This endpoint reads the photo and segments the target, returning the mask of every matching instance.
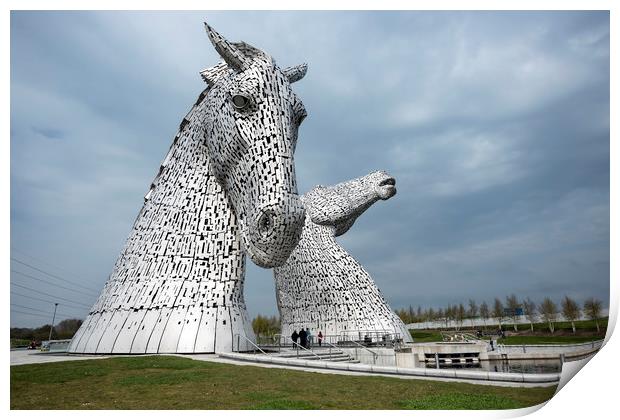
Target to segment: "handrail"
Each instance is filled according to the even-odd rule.
[[[284,338],[286,344],[286,339],[290,340],[291,344],[295,344],[295,348],[299,351],[299,348],[303,349],[309,352],[320,360],[322,360],[322,357],[314,352],[308,348],[305,347],[300,344],[295,342],[289,337],[287,337],[281,334],[274,334],[274,337],[277,337]],[[280,339],[279,342],[281,342]]]
[[[267,355],[269,355],[264,351],[257,345],[249,339],[244,335],[239,333],[235,333],[233,336],[233,341],[235,336],[243,338],[248,342],[254,347],[264,354]],[[237,352],[240,352],[239,340],[237,340]]]
[[[396,332],[392,330],[341,330],[337,333],[339,337],[344,337],[349,338],[350,334],[357,333],[360,340],[361,340],[362,334],[368,335],[370,338],[374,337],[383,339],[387,336],[395,340],[402,339],[401,334]]]
[[[377,362],[376,361],[379,356],[379,354],[371,350],[355,341],[351,341],[354,343],[358,346],[368,351],[372,354],[373,354],[373,362]]]
[[[443,341],[453,341],[459,338],[466,341],[470,340],[471,341],[485,341],[470,333],[464,332],[441,331],[440,332]]]
[[[323,341],[329,346],[330,346],[330,350],[329,354],[330,360],[331,358],[332,353],[331,352],[331,348],[333,348],[342,353],[344,353],[349,354],[345,352],[342,349],[335,345],[327,341]],[[351,358],[350,354],[349,357]]]

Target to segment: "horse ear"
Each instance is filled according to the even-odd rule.
[[[239,49],[225,39],[205,22],[204,24],[206,31],[211,42],[222,59],[227,63],[229,67],[238,72],[246,70],[249,66],[248,60]]]
[[[228,69],[227,63],[221,62],[216,65],[210,68],[201,71],[200,73],[203,79],[209,86],[213,86],[226,72]]]
[[[304,63],[299,65],[287,68],[283,70],[284,75],[288,78],[290,84],[298,81],[302,79],[305,75],[307,71],[307,65],[308,64]]]

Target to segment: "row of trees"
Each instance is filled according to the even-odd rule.
[[[534,330],[534,322],[539,318],[547,324],[552,334],[555,330],[555,325],[559,312],[571,325],[574,333],[576,331],[575,321],[581,318],[582,314],[588,319],[595,321],[597,332],[600,332],[599,320],[602,312],[602,301],[593,298],[587,299],[582,307],[573,299],[567,296],[563,298],[559,306],[547,296],[538,304],[529,298],[519,300],[515,294],[511,294],[503,301],[496,297],[491,307],[484,301],[479,305],[475,300],[470,299],[467,306],[461,303],[437,309],[429,308],[423,310],[419,305],[416,312],[411,305],[408,310],[402,309],[396,311],[399,316],[405,323],[429,322],[444,322],[447,327],[454,320],[457,329],[463,326],[465,320],[469,319],[473,329],[475,320],[481,319],[485,328],[491,318],[496,319],[499,328],[502,329],[502,322],[510,319],[516,332],[520,311],[529,322],[531,330]]]
[[[252,321],[252,327],[254,332],[258,338],[262,337],[269,337],[275,334],[280,332],[280,321],[279,317],[273,316],[269,317],[263,316],[259,314]]]
[[[47,340],[50,332],[50,323],[36,328],[10,328],[10,338],[15,339],[40,341]],[[52,333],[52,339],[68,339],[72,338],[82,324],[82,320],[76,319],[65,319],[54,326]]]

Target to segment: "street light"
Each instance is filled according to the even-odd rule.
[[[50,330],[48,341],[51,341],[53,327],[55,320],[56,308],[57,310],[58,303],[55,303],[54,312],[52,321],[51,325]]]

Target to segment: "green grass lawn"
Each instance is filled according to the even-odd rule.
[[[514,345],[520,345],[525,344],[525,345],[548,344],[575,344],[589,342],[599,340],[605,337],[603,335],[599,336],[527,336],[512,336],[497,340],[499,344]]]
[[[501,344],[511,345],[562,344],[575,344],[589,342],[599,340],[605,338],[604,334],[597,335],[593,332],[592,335],[559,335],[555,336],[549,335],[527,335],[509,336],[503,339],[497,340]],[[442,342],[442,336],[438,330],[409,330],[415,343],[434,342]],[[490,338],[485,336],[481,340],[487,340]],[[511,329],[506,332],[510,333]]]
[[[596,334],[596,323],[592,320],[581,320],[579,321],[575,321],[575,326],[577,331],[584,330],[591,331]],[[555,331],[568,331],[572,332],[572,327],[570,322],[554,322]],[[533,323],[534,331],[549,332],[548,324],[543,322]],[[604,334],[608,324],[608,318],[606,317],[598,321],[601,334]],[[503,329],[506,331],[514,331],[514,327],[509,319],[505,319],[502,323]],[[531,328],[530,324],[517,324],[517,331],[530,331]],[[488,324],[486,328],[493,329],[497,329],[497,324]],[[464,326],[470,328],[470,324],[465,320]]]
[[[409,330],[414,342],[442,342],[443,340],[441,335],[439,331],[433,330]]]
[[[555,387],[525,388],[513,388],[422,380],[412,380],[382,377],[370,377],[315,373],[283,369],[233,365],[199,361],[171,356],[150,356],[146,357],[121,357],[17,366],[11,366],[11,409],[501,409],[525,407],[541,403],[552,397]]]

